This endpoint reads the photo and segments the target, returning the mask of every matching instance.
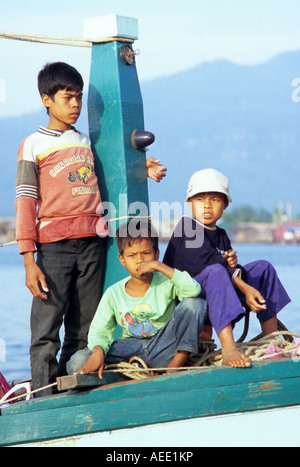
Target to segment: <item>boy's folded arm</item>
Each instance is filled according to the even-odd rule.
[[[157,271],[161,273],[171,280],[172,279],[174,275],[175,269],[159,261],[154,261],[150,263],[153,264],[153,271]],[[147,267],[147,262],[146,262],[142,264]]]
[[[171,280],[171,282],[175,285],[176,289],[176,293],[179,300],[190,297],[198,297],[201,291],[201,287],[199,283],[192,278],[187,272],[183,272],[176,269],[174,269],[174,274]]]
[[[170,280],[176,287],[179,293],[182,298],[187,297],[191,297],[198,296],[201,291],[201,287],[199,283],[194,280],[187,272],[183,272],[176,269],[170,267],[163,263],[159,261],[155,261],[155,270],[163,274],[170,279]]]

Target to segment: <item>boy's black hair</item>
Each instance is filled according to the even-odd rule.
[[[83,90],[83,80],[81,75],[75,68],[68,64],[63,62],[55,62],[46,64],[44,68],[39,72],[38,79],[38,86],[39,92],[41,96],[45,94],[49,96],[53,100],[54,95],[61,90],[74,91],[79,92]]]
[[[150,220],[144,219],[146,220],[132,219],[128,223],[120,225],[116,233],[116,237],[118,248],[120,255],[123,255],[124,247],[126,245],[130,246],[136,241],[141,241],[146,238],[150,241],[155,252],[158,251],[158,235],[156,231],[152,225]]]

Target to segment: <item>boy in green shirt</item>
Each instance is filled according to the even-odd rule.
[[[105,363],[116,363],[129,360],[132,356],[140,356],[148,366],[153,368],[168,367],[170,372],[177,367],[183,366],[189,355],[198,352],[198,339],[203,329],[206,318],[206,302],[199,298],[201,286],[186,273],[169,267],[159,261],[158,238],[150,223],[133,220],[126,224],[121,225],[117,232],[117,239],[120,261],[131,276],[111,286],[104,294],[90,328],[88,338],[88,348],[77,352],[71,359],[67,367],[69,375],[75,373],[86,374],[97,371],[101,379]],[[118,323],[122,329],[121,338],[114,342],[114,336]]]

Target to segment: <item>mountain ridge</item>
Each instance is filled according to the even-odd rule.
[[[168,167],[168,180],[158,188],[150,186],[151,198],[170,200],[171,185],[176,186],[176,197],[180,200],[184,199],[188,180],[194,171],[211,166],[226,174],[229,179],[234,204],[248,204],[272,210],[281,202],[291,202],[296,215],[300,210],[296,166],[299,156],[300,107],[292,101],[292,81],[299,75],[300,51],[281,54],[263,64],[252,66],[247,65],[243,66],[224,61],[210,62],[165,80],[161,78],[142,87],[147,129],[154,132],[157,138],[156,153]],[[157,112],[161,102],[167,108],[168,118],[164,119],[164,108]]]
[[[296,167],[299,159],[300,107],[292,99],[292,81],[300,76],[300,51],[279,54],[268,61],[257,65],[238,65],[225,60],[207,62],[174,75],[158,78],[140,83],[144,106],[145,128],[155,134],[156,140],[146,156],[158,157],[168,169],[167,178],[159,184],[149,180],[150,201],[183,202],[189,178],[193,172],[202,168],[212,167],[224,173],[229,179],[234,206],[246,204],[270,210],[275,209],[279,202],[292,203],[294,215],[300,212],[300,192]],[[0,186],[0,216],[14,215],[15,179],[17,152],[22,139],[37,130],[39,125],[47,125],[47,116],[45,110],[20,116],[0,119],[2,149],[3,177]],[[82,131],[87,131],[87,112],[85,107],[76,126]]]

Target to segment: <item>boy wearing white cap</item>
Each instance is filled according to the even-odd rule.
[[[247,304],[250,309],[256,313],[261,325],[264,335],[277,331],[277,313],[290,302],[289,298],[272,265],[266,261],[258,261],[242,266],[237,264],[236,251],[232,250],[231,242],[224,229],[219,228],[216,224],[231,201],[228,179],[221,173],[213,169],[205,169],[194,173],[189,182],[187,193],[187,201],[192,209],[193,218],[184,216],[176,227],[171,238],[164,257],[164,263],[179,270],[186,271],[202,285],[202,298],[206,299],[208,306],[209,319],[219,337],[222,347],[223,363],[233,367],[251,367],[251,360],[238,350],[234,341],[233,332],[234,324],[244,317],[245,311],[242,304]]]

